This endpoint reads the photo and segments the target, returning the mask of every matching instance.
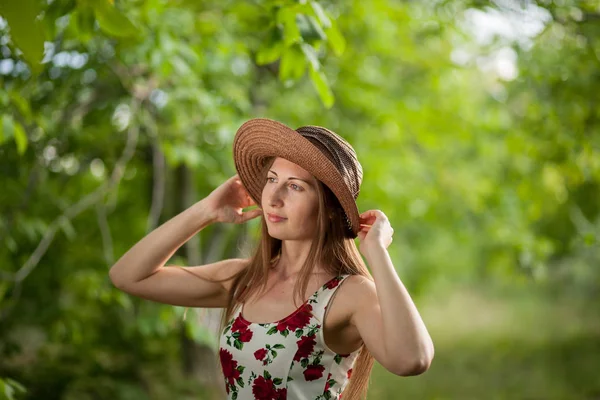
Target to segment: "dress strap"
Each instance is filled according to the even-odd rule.
[[[309,300],[309,303],[312,307],[312,313],[322,326],[325,314],[328,306],[335,295],[341,284],[351,275],[345,274],[336,277],[326,283],[316,292],[314,297]]]

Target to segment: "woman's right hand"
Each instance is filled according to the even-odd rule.
[[[241,224],[262,215],[263,211],[260,207],[243,213],[242,209],[252,206],[256,204],[248,193],[240,180],[238,173],[230,178],[210,193],[210,195],[203,200],[210,209],[215,222],[221,222]]]

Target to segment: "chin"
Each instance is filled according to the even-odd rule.
[[[268,229],[267,230],[268,235],[275,239],[282,240],[284,240],[289,239],[289,238],[279,232],[273,232],[275,231]]]

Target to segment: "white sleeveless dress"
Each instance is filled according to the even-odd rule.
[[[220,361],[224,377],[228,399],[235,400],[259,399],[263,400],[322,400],[339,399],[351,376],[352,368],[360,350],[347,354],[337,354],[326,346],[323,335],[323,319],[327,306],[335,292],[349,275],[341,275],[332,279],[322,286],[304,303],[290,315],[278,321],[269,323],[253,323],[243,319],[241,303],[235,310],[232,318],[226,325],[220,337]]]

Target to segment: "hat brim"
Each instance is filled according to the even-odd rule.
[[[263,185],[261,173],[264,166],[265,159],[269,157],[281,157],[300,166],[312,174],[332,191],[340,203],[349,221],[353,237],[357,237],[360,226],[358,209],[355,201],[338,169],[318,148],[296,131],[278,121],[262,118],[257,118],[245,122],[238,130],[234,138],[233,151],[235,166],[241,181],[256,204],[261,204]]]

